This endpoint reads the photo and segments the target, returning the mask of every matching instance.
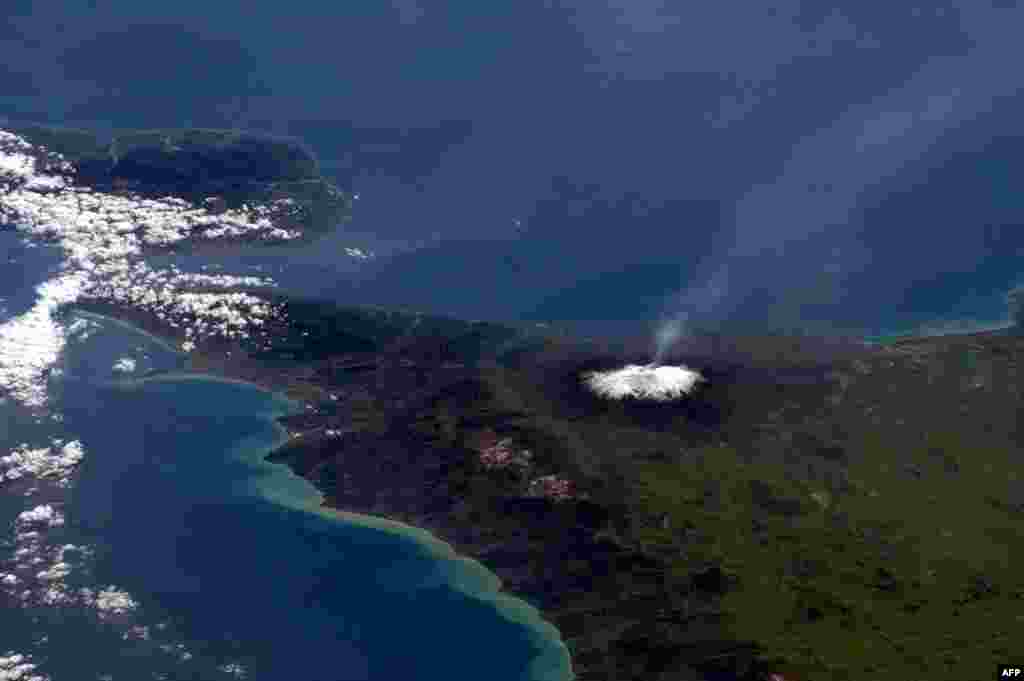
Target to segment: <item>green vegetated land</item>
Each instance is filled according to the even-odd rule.
[[[731,630],[740,638],[756,642],[762,653],[798,678],[820,679],[977,678],[993,660],[1010,658],[1021,632],[1024,579],[1013,567],[1022,550],[1017,519],[1000,507],[1002,494],[990,493],[1006,486],[1012,465],[1006,447],[973,447],[958,437],[935,437],[932,444],[904,454],[907,461],[918,461],[922,477],[936,478],[909,490],[893,467],[891,451],[880,438],[853,445],[864,460],[853,468],[850,491],[839,493],[807,480],[787,478],[779,467],[745,462],[731,446],[702,452],[703,463],[687,468],[664,464],[650,465],[639,475],[640,502],[650,510],[668,513],[674,523],[696,528],[700,540],[677,547],[670,530],[648,528],[639,535],[643,543],[661,550],[678,549],[671,566],[683,574],[709,560],[720,564],[738,583],[723,597],[722,606]],[[959,474],[948,474],[943,461],[967,460]],[[778,512],[765,511],[764,500],[782,501]]]
[[[557,626],[570,652],[578,681],[689,681],[700,677],[694,670],[723,669],[749,681],[780,671],[788,681],[971,681],[989,677],[994,661],[1019,656],[1024,626],[1024,575],[1013,567],[1024,549],[1024,497],[1020,485],[1024,416],[1020,374],[1024,337],[990,334],[905,340],[880,349],[805,360],[798,340],[781,337],[728,341],[686,360],[710,379],[689,399],[663,405],[599,400],[580,386],[580,370],[627,362],[625,351],[583,347],[561,337],[393,310],[339,308],[329,303],[283,299],[286,315],[270,349],[205,346],[190,356],[191,369],[224,372],[274,387],[318,407],[291,419],[289,429],[305,432],[273,456],[320,486],[328,505],[426,526],[497,573],[509,591],[534,603]],[[479,444],[487,432],[533,454],[528,465],[494,469],[480,464]],[[550,474],[574,482],[576,499],[557,502],[529,495],[531,481]],[[325,437],[324,429],[346,430],[344,438]]]
[[[319,166],[311,152],[295,139],[239,130],[198,128],[141,130],[117,130],[108,143],[89,131],[40,125],[19,124],[6,127],[13,132],[75,164],[75,181],[99,190],[155,197],[170,195],[186,199],[198,205],[208,199],[220,199],[224,207],[237,210],[247,206],[262,205],[285,199],[291,202],[289,210],[276,216],[277,225],[293,229],[300,229],[310,237],[321,236],[350,218],[352,198],[321,176]]]
[[[463,502],[453,518],[499,548],[525,542],[504,565],[485,555],[483,561],[502,575],[522,573],[508,588],[534,592],[567,641],[579,680],[618,679],[681,681],[692,667],[724,667],[753,679],[771,669],[797,681],[970,681],[989,677],[993,664],[1024,652],[1024,532],[1022,360],[1024,337],[986,334],[903,340],[860,357],[835,360],[811,381],[782,380],[801,358],[787,339],[748,340],[744,361],[764,371],[716,378],[675,408],[599,402],[582,394],[569,349],[494,325],[288,301],[287,328],[278,330],[273,350],[254,356],[253,380],[267,382],[278,371],[294,396],[316,403],[339,385],[316,368],[345,353],[367,362],[385,352],[412,359],[426,386],[446,361],[474,363],[500,350],[504,364],[486,362],[423,407],[385,407],[407,389],[395,370],[367,370],[366,391],[349,397],[357,429],[395,434],[394,419],[416,416],[413,426],[458,453],[438,473]],[[77,162],[81,176],[101,188],[127,177],[137,191],[203,197],[218,193],[230,207],[255,199],[295,198],[301,210],[294,224],[318,234],[349,210],[349,200],[319,176],[312,158],[290,142],[225,131],[158,131],[122,133],[109,146],[82,132],[36,128],[19,132]],[[533,468],[514,474],[475,466],[468,436],[487,427],[534,451]],[[581,494],[577,502],[506,504],[520,498],[531,475],[569,477]],[[332,476],[347,469],[332,445],[310,456]]]
[[[635,428],[609,410],[599,419],[559,420],[556,407],[536,420],[541,429],[572,431],[591,456],[620,474],[632,521],[618,538],[662,559],[676,588],[709,591],[698,579],[713,573],[720,593],[712,609],[725,633],[756,646],[754,666],[806,680],[964,680],[985,678],[995,661],[1019,655],[1024,644],[1024,549],[1021,445],[1024,426],[1019,371],[1024,339],[992,335],[907,340],[869,358],[837,363],[824,381],[801,386],[734,385],[729,394],[730,412],[716,435],[697,445],[683,441],[688,428],[685,418],[674,419],[655,430]],[[534,407],[543,401],[537,393],[529,400]]]

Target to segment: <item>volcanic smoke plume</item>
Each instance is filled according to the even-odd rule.
[[[667,402],[690,394],[697,384],[704,380],[699,373],[682,366],[630,365],[606,371],[594,371],[584,375],[583,379],[588,388],[601,397],[612,399],[622,399],[629,398]]]
[[[675,310],[659,329],[654,340],[660,351],[678,336],[689,337],[695,327],[750,322],[806,329],[815,322],[815,306],[833,309],[856,292],[847,289],[848,276],[862,270],[872,259],[886,254],[869,252],[861,241],[864,208],[871,193],[911,167],[921,167],[930,151],[942,143],[950,132],[970,124],[1022,90],[1024,72],[1006,66],[1021,61],[1020,27],[1024,12],[1020,3],[957,3],[962,30],[972,38],[973,45],[963,52],[931,56],[899,86],[881,88],[874,99],[853,102],[830,123],[798,141],[779,159],[775,177],[763,177],[736,198],[731,211],[731,230],[726,230],[707,262],[705,274],[697,274],[674,302]],[[716,288],[713,277],[728,272],[728,290]],[[1012,302],[1020,326],[1020,293]],[[765,306],[744,305],[753,297],[765,299]],[[928,226],[922,228],[922,244],[931,237]]]

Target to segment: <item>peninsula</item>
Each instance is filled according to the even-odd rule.
[[[1024,579],[1014,561],[1024,555],[1020,485],[1024,406],[1020,369],[1024,338],[1012,332],[917,338],[876,346],[781,336],[697,339],[663,359],[700,370],[705,379],[692,393],[670,401],[609,400],[591,393],[580,378],[589,371],[647,361],[647,347],[582,341],[531,326],[459,321],[415,311],[346,307],[246,287],[244,304],[274,311],[261,319],[259,333],[194,332],[207,308],[142,303],[98,285],[68,304],[126,320],[187,350],[185,369],[251,381],[304,403],[304,412],[282,419],[292,438],[269,456],[315,483],[330,508],[393,519],[428,530],[497,573],[508,591],[537,606],[563,634],[579,681],[721,679],[759,680],[980,679],[996,660],[1012,658],[1024,600]],[[238,137],[185,131],[128,137],[105,147],[78,138],[21,130],[22,137],[93,169],[73,179],[115,195],[184,196],[191,206],[218,196],[220,214],[265,200],[296,199],[306,211],[281,228],[312,236],[344,207],[346,198],[319,183],[306,161],[252,141],[242,144],[259,158],[289,159],[307,174],[264,174],[255,185],[224,180],[237,172]],[[196,230],[174,247],[193,247],[211,227]]]

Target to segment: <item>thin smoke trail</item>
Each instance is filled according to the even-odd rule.
[[[774,179],[753,187],[734,204],[732,243],[720,251],[708,275],[678,295],[673,310],[655,327],[655,362],[661,361],[673,344],[692,333],[696,325],[724,318],[727,307],[749,294],[770,292],[777,301],[785,296],[808,295],[808,275],[819,271],[821,263],[793,257],[793,249],[800,251],[807,243],[821,243],[819,236],[832,243],[854,237],[852,218],[863,194],[920,157],[950,129],[991,109],[997,99],[1017,94],[1024,84],[1024,74],[1007,66],[1020,54],[1019,37],[1006,23],[1024,19],[1024,7],[979,24],[976,47],[964,55],[931,59],[900,88],[849,110],[832,125],[798,142]],[[729,279],[728,301],[724,284]]]
[[[657,365],[664,361],[666,355],[671,348],[682,339],[692,334],[693,330],[690,324],[690,318],[705,320],[715,309],[726,294],[729,269],[724,265],[712,273],[702,286],[689,288],[680,295],[675,314],[662,320],[657,326],[655,332],[655,350],[652,365]]]

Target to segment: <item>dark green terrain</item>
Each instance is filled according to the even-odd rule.
[[[270,323],[271,346],[204,339],[188,357],[186,369],[242,377],[305,402],[306,411],[284,420],[294,437],[272,455],[318,485],[333,508],[389,517],[428,529],[499,574],[508,590],[536,604],[562,631],[580,681],[682,681],[720,672],[720,678],[861,681],[981,681],[998,661],[1024,655],[1024,575],[1016,566],[1024,555],[1021,447],[1024,443],[1021,364],[1024,336],[999,333],[909,339],[877,347],[785,336],[692,339],[670,359],[700,370],[707,379],[691,397],[667,404],[601,401],[580,386],[584,371],[650,361],[647,345],[582,343],[550,330],[465,322],[406,311],[340,307],[324,302],[279,298],[285,320]],[[179,196],[228,208],[292,197],[299,212],[274,219],[314,237],[334,227],[350,208],[350,200],[320,178],[314,160],[293,142],[251,137],[236,131],[158,131],[125,133],[104,144],[88,133],[26,127],[15,131],[75,162],[74,181],[106,191]],[[78,306],[126,319],[180,343],[189,319],[171,328],[149,313],[100,301],[81,301]],[[532,493],[531,482],[546,475],[572,481],[575,498],[557,501]],[[524,462],[490,469],[481,461],[481,449],[503,438]]]
[[[1018,374],[1024,339],[1006,333],[912,339],[874,348],[828,345],[801,338],[712,339],[673,359],[701,369],[708,380],[691,398],[668,404],[601,401],[579,386],[580,372],[645,359],[623,347],[603,348],[521,329],[370,309],[340,309],[325,303],[291,301],[273,348],[245,353],[240,347],[207,344],[189,357],[190,369],[235,375],[285,392],[309,405],[307,411],[284,421],[295,437],[272,456],[318,484],[331,507],[381,515],[427,528],[502,576],[506,589],[536,604],[563,633],[579,679],[690,679],[718,671],[725,678],[763,679],[774,672],[789,680],[984,679],[995,661],[1020,653],[1024,578],[1013,564],[1024,549],[1024,497],[1019,491],[1022,401]],[[489,433],[533,453],[529,465],[488,470],[479,459],[480,443]],[[547,474],[573,480],[577,498],[559,502],[529,494],[529,481]],[[133,320],[163,334],[170,331],[141,316]]]
[[[108,142],[90,131],[28,124],[4,126],[37,147],[37,162],[49,167],[51,172],[62,172],[73,185],[85,186],[97,192],[132,195],[144,198],[177,197],[215,212],[229,210],[251,213],[266,206],[276,227],[302,232],[304,238],[294,243],[316,240],[350,218],[352,198],[321,176],[317,160],[298,140],[239,130],[197,129],[118,130]],[[216,248],[239,246],[240,238],[219,238],[214,241],[193,239],[171,248],[195,251],[197,247]],[[57,156],[72,165],[66,170],[58,171]]]

